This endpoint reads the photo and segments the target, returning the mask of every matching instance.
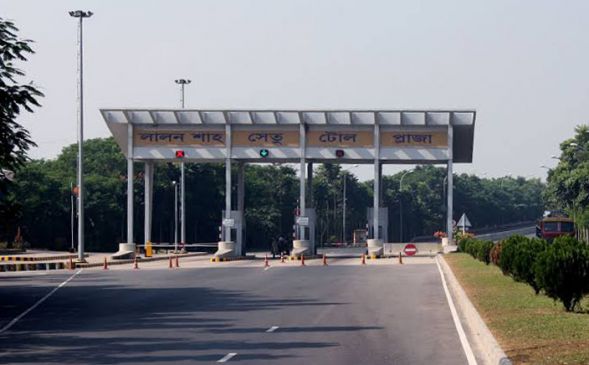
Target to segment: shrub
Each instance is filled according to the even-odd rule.
[[[499,265],[504,275],[512,275],[513,271],[513,263],[519,244],[528,240],[526,237],[519,235],[512,235],[502,242],[501,256],[500,258]]]
[[[458,239],[458,248],[460,252],[464,252],[467,253],[467,249],[469,245],[473,243],[475,240],[471,237],[473,236],[463,236],[459,238]]]
[[[478,250],[479,242],[478,240],[470,239],[466,242],[465,251],[466,253],[470,255],[474,258],[476,258],[476,255]]]
[[[490,255],[490,260],[494,265],[499,266],[502,248],[502,243],[500,242],[496,244],[495,244],[491,250]]]
[[[560,301],[564,306],[566,311],[571,311],[575,309],[584,295],[589,293],[589,246],[571,237],[557,237],[538,257],[535,266],[535,271],[536,281],[549,297]]]
[[[491,241],[479,241],[477,246],[476,249],[476,254],[475,258],[483,262],[488,265],[490,262],[490,252],[494,245],[495,244]]]
[[[524,282],[530,285],[534,290],[537,295],[541,289],[536,280],[535,273],[535,265],[537,258],[547,247],[546,241],[535,238],[523,240],[516,246],[511,266],[513,278],[517,281]]]

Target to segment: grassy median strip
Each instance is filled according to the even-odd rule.
[[[585,299],[581,306],[585,309],[581,313],[565,312],[562,305],[543,295],[535,295],[533,290],[529,285],[516,282],[511,278],[502,274],[499,268],[493,265],[487,265],[462,252],[444,256],[467,294],[508,356],[517,364],[589,364],[589,300]]]

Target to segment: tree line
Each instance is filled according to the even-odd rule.
[[[567,139],[560,144],[560,148],[561,152],[559,156],[554,156],[558,161],[557,167],[548,170],[547,187],[545,194],[545,199],[549,207],[562,209],[568,212],[571,217],[573,217],[578,228],[586,231],[589,226],[589,125],[578,125],[575,130],[575,135],[571,138]],[[587,234],[582,237],[587,240]]]
[[[19,226],[25,239],[35,247],[66,249],[71,245],[71,210],[72,188],[75,184],[77,145],[73,144],[64,148],[55,159],[29,160],[17,173],[7,192],[0,198],[1,240],[11,240]],[[88,251],[110,251],[116,249],[118,242],[126,242],[126,160],[112,138],[85,140],[86,230],[86,246]],[[248,164],[245,170],[245,200],[246,244],[248,248],[265,248],[278,235],[291,236],[299,197],[299,173],[289,165],[262,165]],[[539,180],[507,177],[496,179],[481,178],[473,175],[455,175],[454,202],[455,220],[465,211],[476,228],[536,219],[543,210],[542,194],[544,186]],[[445,230],[445,168],[418,165],[414,170],[383,177],[383,206],[389,207],[389,241],[400,241],[400,204],[403,206],[403,242],[417,236],[431,236],[436,230]],[[366,228],[367,208],[372,206],[372,181],[363,182],[337,164],[319,164],[314,170],[312,197],[317,217],[317,239],[319,243],[352,241],[352,230]],[[188,242],[217,242],[224,200],[224,165],[186,163],[186,234]],[[156,242],[174,242],[174,181],[179,181],[179,166],[174,163],[157,163],[154,177],[153,223],[152,240]],[[143,242],[143,165],[138,163],[135,170],[134,185],[136,242]],[[343,179],[346,183],[346,232],[343,238]],[[237,189],[234,185],[232,201],[236,202]],[[398,186],[404,173],[403,187]]]

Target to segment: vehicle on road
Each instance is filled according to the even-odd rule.
[[[557,237],[566,235],[571,236],[575,236],[575,229],[574,220],[561,211],[546,211],[542,219],[537,221],[536,230],[536,236],[550,241]]]

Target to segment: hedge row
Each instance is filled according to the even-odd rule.
[[[577,307],[583,296],[589,294],[589,245],[570,237],[558,237],[550,244],[540,239],[514,235],[499,243],[495,244],[490,241],[484,241],[468,237],[460,240],[458,244],[460,250],[487,264],[492,263],[498,266],[505,275],[511,276],[514,280],[529,284],[537,294],[542,291],[551,298],[561,301],[567,311],[572,311]]]

